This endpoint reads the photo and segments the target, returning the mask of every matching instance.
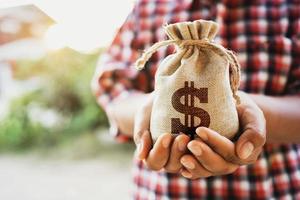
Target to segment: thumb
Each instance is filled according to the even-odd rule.
[[[137,152],[136,150],[137,156],[140,160],[141,160],[145,159],[150,151],[152,147],[152,139],[151,135],[149,131],[149,126],[147,125],[148,123],[144,120],[143,120],[142,116],[140,116],[141,118],[137,120],[135,120],[134,136],[133,138],[135,143],[137,147]]]
[[[135,114],[134,123],[134,134],[136,138],[133,139],[135,139],[135,143],[137,144],[140,138],[140,134],[137,134],[142,131],[149,130],[150,126],[150,121],[152,108],[153,102],[153,93],[149,93],[151,94],[147,94],[147,97],[142,105],[137,110]]]
[[[263,116],[261,116],[260,112],[252,108],[247,107],[243,109],[240,108],[238,109],[240,117],[240,121],[242,126],[243,132],[237,141],[236,146],[236,152],[238,156],[242,159],[246,159],[247,158],[256,150],[264,145],[266,140],[265,135],[265,120]]]
[[[260,133],[256,131],[249,129],[248,129],[241,135],[237,142],[236,148],[236,152],[239,158],[242,159],[247,159],[256,149],[260,148],[264,145],[265,141],[265,140],[264,136]]]
[[[149,131],[150,125],[150,120],[152,105],[152,101],[149,101],[138,110],[135,115],[134,126],[134,138],[133,136],[134,141],[137,146],[137,157],[142,160],[146,158],[148,154],[152,147],[153,142],[152,141],[151,135]]]
[[[137,147],[136,155],[138,159],[142,160],[146,159],[149,153],[152,148],[152,140],[150,132],[147,130],[143,131],[141,131],[136,134],[135,138],[139,138],[138,139],[134,139]],[[137,142],[135,141],[138,140]]]

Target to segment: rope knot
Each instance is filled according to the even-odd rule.
[[[210,43],[210,41],[206,38],[198,40],[176,40],[174,43],[180,48],[185,48],[189,46],[200,46],[206,43]]]

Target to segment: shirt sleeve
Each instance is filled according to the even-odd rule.
[[[292,15],[290,31],[292,36],[291,35],[292,47],[292,59],[291,68],[289,73],[287,85],[286,90],[286,94],[296,95],[300,95],[300,13],[296,12],[298,10],[296,9],[291,11],[291,17]]]
[[[115,101],[136,93],[140,93],[151,92],[153,89],[152,83],[154,78],[152,75],[155,73],[151,73],[146,69],[141,71],[137,71],[134,66],[135,60],[139,57],[141,50],[145,48],[145,46],[150,45],[152,40],[152,34],[145,35],[145,33],[138,30],[139,25],[137,25],[138,21],[135,12],[136,14],[136,5],[133,10],[117,33],[112,43],[106,51],[101,56],[98,62],[94,76],[92,80],[92,90],[97,99],[97,101],[106,112],[108,116],[110,124],[110,133],[116,137],[117,141],[124,142],[131,139],[121,133],[115,122],[109,115],[109,110]]]

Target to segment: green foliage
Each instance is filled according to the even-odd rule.
[[[15,75],[18,80],[26,80],[36,76],[41,80],[41,84],[37,90],[28,93],[14,100],[11,104],[9,113],[0,123],[0,150],[18,150],[29,149],[33,147],[52,147],[63,141],[79,135],[85,132],[92,132],[97,128],[107,126],[107,120],[104,113],[97,104],[91,92],[90,83],[98,56],[101,52],[97,52],[87,55],[78,53],[70,49],[64,49],[60,51],[48,53],[46,56],[38,60],[24,60],[18,61]],[[32,105],[45,109],[52,110],[60,116],[62,116],[62,120],[53,127],[47,127],[37,120],[30,117],[30,112]]]
[[[6,118],[0,122],[0,144],[1,150],[11,150],[17,148],[27,148],[34,144],[38,143],[41,134],[45,134],[47,130],[43,128],[40,124],[32,123],[29,118],[26,108],[30,100],[34,98],[35,94],[33,92],[32,94],[26,95],[19,99],[12,102],[10,112]]]

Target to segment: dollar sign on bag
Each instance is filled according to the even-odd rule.
[[[182,124],[179,118],[171,118],[171,131],[173,134],[177,134],[181,132],[186,134],[192,137],[194,137],[195,132],[196,128],[200,126],[209,127],[210,121],[210,117],[208,113],[204,110],[200,108],[194,106],[195,99],[199,99],[200,103],[208,103],[208,88],[194,88],[194,82],[190,80],[190,87],[188,81],[185,80],[184,87],[177,90],[172,96],[172,105],[176,111],[184,114],[184,124]],[[194,123],[194,118],[197,117],[200,119],[200,124],[196,125]],[[184,97],[184,103],[180,102],[182,97]]]

